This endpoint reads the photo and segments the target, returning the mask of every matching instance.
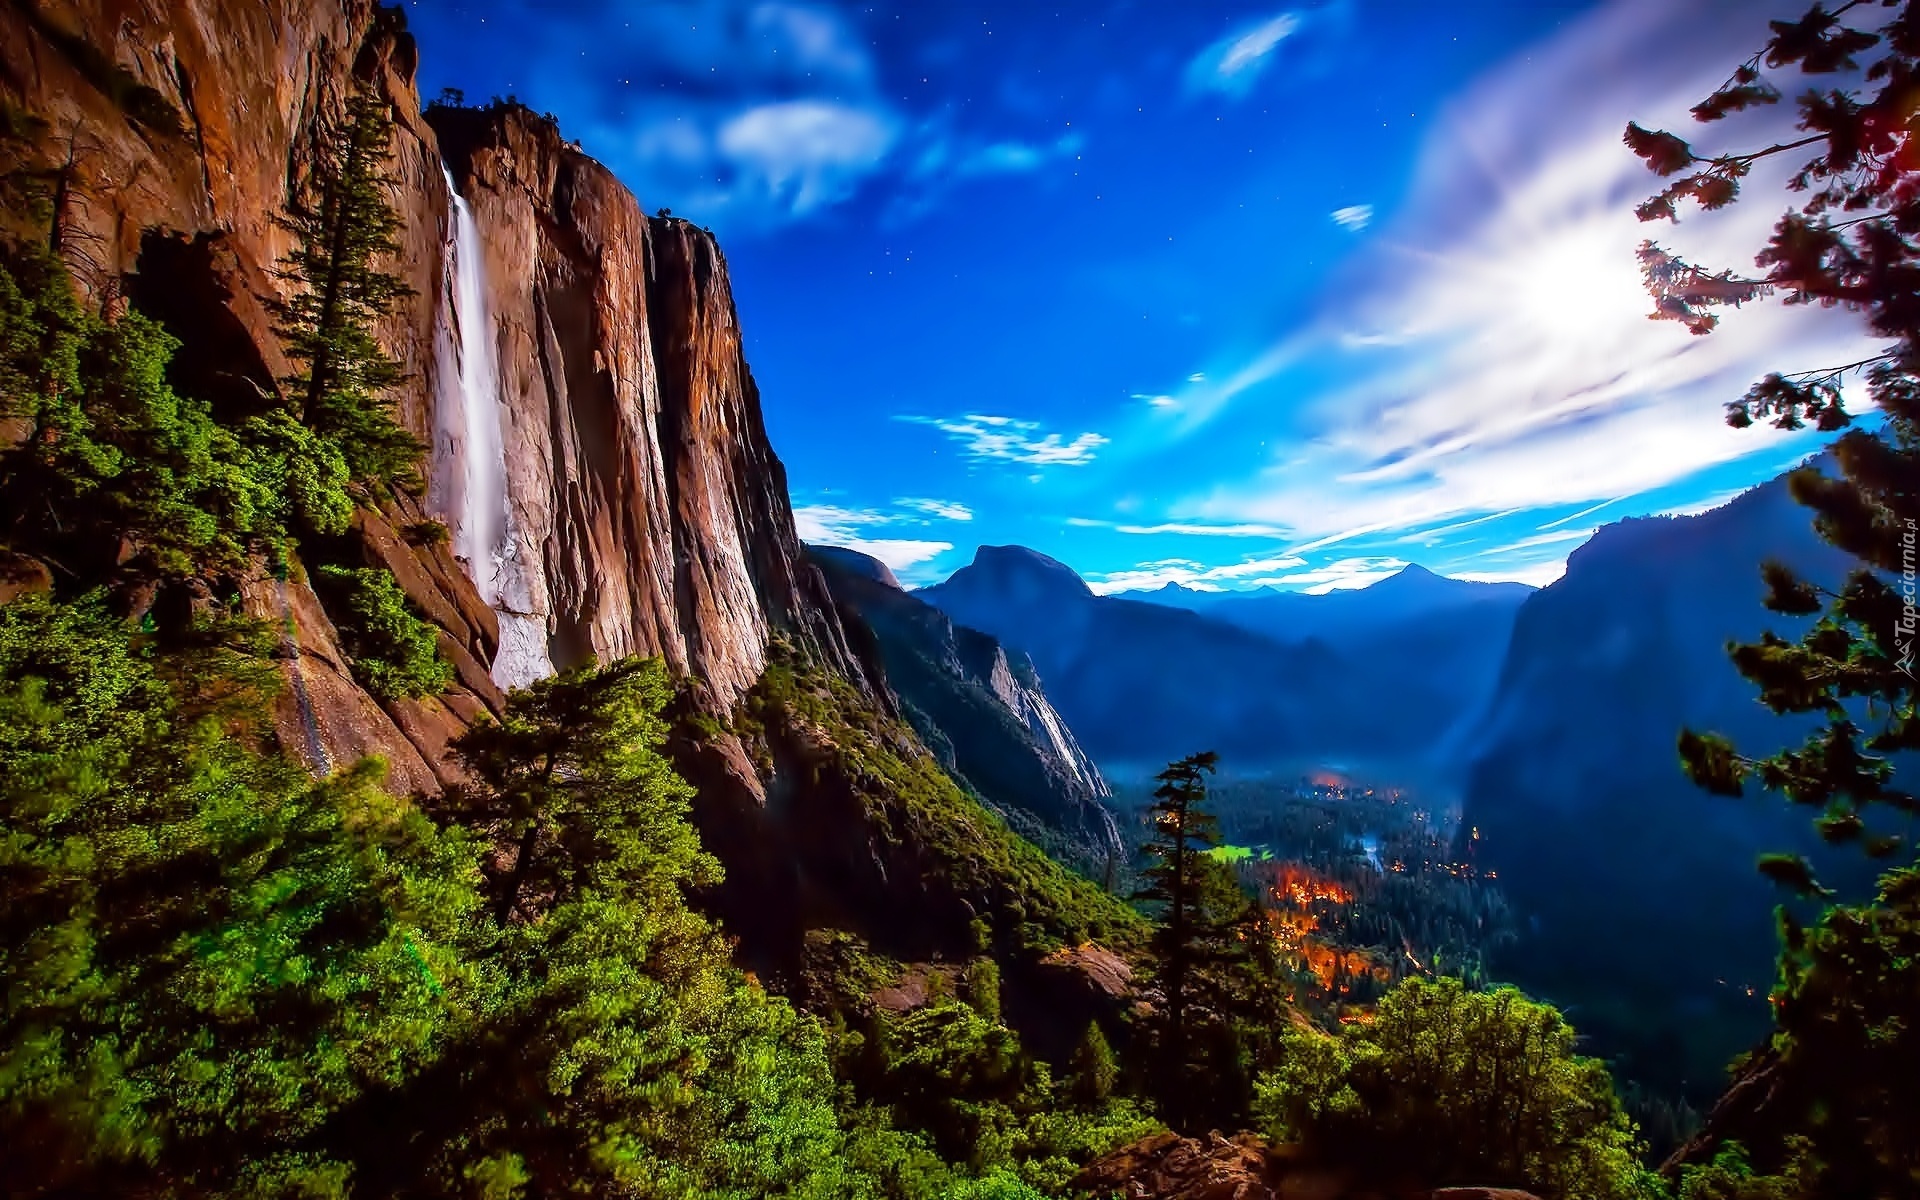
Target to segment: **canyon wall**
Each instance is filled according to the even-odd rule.
[[[294,243],[278,219],[312,178],[317,140],[360,86],[386,98],[394,121],[391,198],[400,221],[397,270],[413,291],[379,332],[409,376],[395,401],[402,423],[431,447],[422,494],[397,493],[355,516],[353,552],[390,569],[416,608],[436,625],[459,682],[443,696],[380,703],[357,685],[327,613],[298,568],[284,581],[262,573],[241,587],[250,611],[284,628],[284,688],[276,714],[283,742],[320,770],[378,752],[400,790],[434,790],[459,774],[443,756],[446,740],[541,670],[630,654],[659,655],[690,681],[697,705],[724,714],[759,675],[776,635],[867,687],[818,571],[801,559],[781,467],[767,442],[721,255],[709,234],[682,221],[651,218],[607,170],[567,145],[550,123],[514,106],[422,113],[414,79],[418,52],[399,15],[360,0],[73,0],[24,0],[0,9],[0,89],[9,104],[40,119],[72,165],[67,252],[83,285],[108,306],[131,300],[182,340],[174,375],[183,392],[243,410],[274,394],[291,369],[273,328],[272,305],[285,289],[274,268]],[[485,406],[475,402],[476,346],[492,350],[500,467],[478,470]],[[486,289],[462,311],[456,253],[464,214]],[[446,539],[421,535],[432,519],[460,531],[488,503],[505,510],[499,535]]]

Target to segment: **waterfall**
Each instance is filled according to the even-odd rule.
[[[447,246],[448,285],[436,336],[435,442],[429,506],[450,525],[453,551],[481,596],[498,617],[499,643],[490,674],[501,688],[521,687],[552,674],[538,558],[522,541],[514,519],[506,467],[494,325],[488,306],[484,264],[476,223],[450,172],[443,169],[452,210],[452,233]]]

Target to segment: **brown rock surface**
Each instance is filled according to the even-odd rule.
[[[302,581],[260,578],[244,583],[241,593],[247,615],[269,621],[281,631],[280,663],[284,685],[274,704],[274,725],[280,743],[320,775],[369,755],[380,755],[388,764],[388,785],[400,793],[439,791],[440,780],[412,740],[395,725],[375,700],[356,684],[335,630],[312,590]]]
[[[1091,942],[1077,947],[1065,947],[1052,953],[1043,960],[1043,967],[1063,973],[1077,980],[1087,989],[1111,1001],[1120,1001],[1132,992],[1133,970],[1130,964],[1120,956]]]
[[[760,676],[771,631],[787,629],[850,675],[859,674],[818,572],[801,558],[781,466],[767,441],[754,382],[745,362],[723,257],[709,235],[684,221],[647,218],[636,199],[604,167],[568,146],[551,124],[523,109],[435,110],[432,115],[480,234],[496,323],[510,505],[522,546],[541,566],[531,610],[549,620],[556,664],[637,653],[662,655],[675,670],[701,680],[710,709],[724,712]]]
[[[1229,1140],[1216,1132],[1204,1138],[1187,1138],[1168,1132],[1122,1147],[1088,1165],[1073,1181],[1075,1188],[1101,1196],[1116,1193],[1130,1200],[1290,1200],[1329,1200],[1342,1194],[1339,1179],[1300,1169],[1294,1147],[1272,1147],[1259,1137],[1246,1133]]]
[[[1116,1194],[1129,1200],[1538,1200],[1529,1192],[1509,1188],[1453,1187],[1431,1190],[1416,1186],[1385,1186],[1360,1180],[1354,1172],[1319,1165],[1298,1145],[1272,1146],[1256,1135],[1243,1133],[1229,1139],[1214,1131],[1203,1138],[1184,1137],[1170,1132],[1152,1136],[1113,1151],[1089,1164],[1072,1182],[1079,1191],[1101,1197]],[[1368,1164],[1374,1171],[1391,1173],[1394,1163]]]

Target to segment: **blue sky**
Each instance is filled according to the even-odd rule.
[[[1179,581],[1202,587],[1354,587],[1414,562],[1451,575],[1546,582],[1597,524],[1631,515],[1707,508],[1811,453],[1809,437],[1725,429],[1720,407],[1760,374],[1853,360],[1860,335],[1845,315],[1750,306],[1705,340],[1648,319],[1632,250],[1648,232],[1630,213],[1651,182],[1619,141],[1626,120],[1673,125],[1764,39],[1765,17],[1797,14],[1804,0],[1330,0],[1324,3],[790,3],[785,0],[419,0],[408,11],[423,45],[423,90],[513,95],[551,113],[640,195],[720,234],[774,446],[786,463],[802,537],[866,548],[914,583],[944,578],[984,543],[1025,543],[1072,564],[1101,591]],[[1782,207],[1775,178],[1756,178],[1746,205],[1654,234],[1707,260],[1744,268]],[[1737,140],[1770,133],[1777,111],[1714,132]]]

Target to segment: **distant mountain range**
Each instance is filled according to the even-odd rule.
[[[1173,584],[1151,592],[1121,593],[1125,597],[1188,609],[1282,642],[1322,641],[1357,677],[1399,690],[1408,704],[1430,705],[1428,713],[1412,718],[1424,738],[1431,737],[1428,761],[1443,762],[1453,755],[1456,742],[1474,726],[1492,694],[1516,614],[1536,588],[1517,582],[1481,582],[1447,578],[1416,564],[1365,588],[1336,590],[1316,595],[1267,589],[1245,592],[1203,592]]]
[[[1414,567],[1364,590],[1317,596],[1279,592],[1221,597],[1184,590],[1099,597],[1068,566],[1022,547],[981,547],[972,564],[914,595],[1030,654],[1061,710],[1093,757],[1112,772],[1137,773],[1194,750],[1213,748],[1236,770],[1301,769],[1331,764],[1398,775],[1432,773],[1440,751],[1487,702],[1514,613],[1532,588],[1444,579]]]

